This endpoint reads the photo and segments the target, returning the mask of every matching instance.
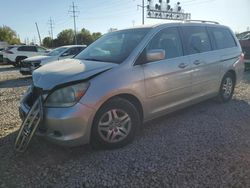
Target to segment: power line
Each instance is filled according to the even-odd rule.
[[[77,44],[76,28],[76,23],[75,18],[78,16],[75,14],[80,12],[75,10],[77,9],[77,7],[77,5],[76,7],[73,1],[72,4],[71,8],[73,8],[68,12],[72,13],[71,17],[73,17],[74,22],[74,26],[75,40],[75,44]]]

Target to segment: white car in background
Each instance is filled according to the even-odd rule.
[[[29,57],[40,55],[44,55],[49,52],[49,50],[43,47],[32,45],[14,45],[7,47],[7,49],[3,51],[3,58],[4,62],[11,64],[16,67],[20,65],[21,60],[25,59]]]
[[[67,46],[64,46],[57,48],[53,50],[49,53],[45,55],[41,56],[37,56],[28,58],[20,62],[20,73],[24,75],[31,75],[34,70],[41,66],[45,65],[45,64],[60,60],[65,59],[71,58],[78,54],[88,46],[85,45],[71,45]]]

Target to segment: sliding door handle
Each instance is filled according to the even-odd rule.
[[[192,63],[195,65],[200,65],[201,63],[201,61],[200,60],[196,60]]]
[[[178,67],[183,69],[184,68],[185,68],[189,65],[185,63],[181,63],[181,65],[180,63]]]

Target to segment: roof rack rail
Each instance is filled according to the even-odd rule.
[[[215,21],[201,20],[184,20],[184,22],[194,22],[207,23],[219,24],[220,23]]]

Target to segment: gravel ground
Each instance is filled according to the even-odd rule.
[[[123,148],[115,150],[94,150],[87,146],[72,148],[65,148],[54,145],[40,138],[35,137],[26,153],[18,154],[13,151],[13,142],[21,122],[18,116],[18,105],[21,95],[31,82],[31,78],[21,76],[16,69],[6,66],[0,66],[0,187],[121,187],[209,187],[250,187],[250,88],[250,73],[246,73],[243,82],[236,88],[233,100],[226,104],[218,104],[212,100],[207,101],[163,117],[145,124],[133,143]]]

